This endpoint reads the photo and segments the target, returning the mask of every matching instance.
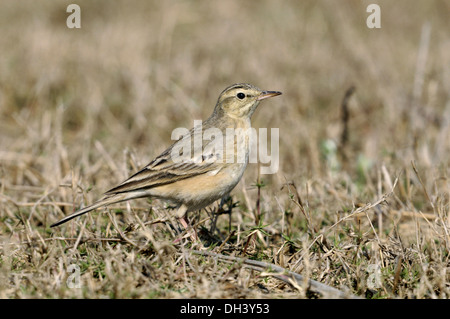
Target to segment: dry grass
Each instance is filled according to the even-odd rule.
[[[67,1],[7,1],[0,5],[0,287],[0,298],[291,298],[314,297],[301,285],[291,285],[240,266],[192,254],[189,242],[172,243],[178,237],[176,224],[149,222],[167,214],[162,202],[135,201],[90,214],[54,230],[48,225],[82,205],[90,202],[161,152],[170,142],[171,131],[178,126],[191,128],[194,119],[207,118],[222,88],[236,82],[249,82],[263,88],[282,91],[284,95],[260,106],[253,119],[253,127],[280,127],[280,171],[276,174],[261,177],[265,185],[260,188],[261,222],[256,224],[258,165],[250,165],[242,181],[232,193],[232,201],[239,204],[230,215],[219,215],[213,238],[205,238],[212,224],[207,211],[190,218],[202,235],[204,244],[222,253],[272,263],[328,285],[367,298],[448,298],[450,294],[450,199],[449,165],[450,161],[450,30],[448,1],[395,1],[376,1],[382,8],[382,29],[372,31],[365,26],[367,1],[222,1],[218,2],[144,1],[76,1],[82,7],[82,30],[68,30],[65,25]],[[66,286],[70,264],[78,265],[81,273],[81,289]],[[345,104],[342,99],[351,85],[357,88]],[[222,245],[231,231],[236,232]]]

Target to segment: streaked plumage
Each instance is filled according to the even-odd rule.
[[[248,163],[249,145],[248,138],[241,134],[237,134],[232,149],[227,150],[227,144],[224,143],[222,153],[212,146],[213,141],[205,143],[203,138],[205,130],[216,128],[222,132],[224,137],[227,128],[240,129],[244,130],[251,127],[250,119],[260,100],[281,94],[280,92],[270,91],[263,91],[249,84],[234,84],[223,91],[220,95],[213,113],[202,125],[201,129],[192,128],[186,137],[192,141],[196,138],[202,138],[201,150],[195,148],[195,143],[191,143],[191,156],[185,156],[181,162],[174,161],[173,154],[174,148],[179,149],[184,141],[182,137],[142,169],[117,186],[106,192],[102,198],[91,205],[81,209],[55,223],[51,227],[60,225],[74,218],[97,208],[115,203],[137,198],[150,197],[168,200],[178,205],[177,217],[183,218],[187,211],[195,211],[207,206],[230,192],[237,184],[241,178]],[[245,157],[242,161],[235,160],[231,164],[226,161],[226,156],[237,156],[236,150],[239,140],[244,146]]]

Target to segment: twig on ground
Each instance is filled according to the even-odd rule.
[[[219,254],[205,251],[191,250],[194,254],[213,257],[223,260],[222,261],[239,263],[248,268],[259,271],[262,275],[271,276],[297,288],[302,286],[306,279],[301,275],[290,271],[274,264],[253,260]],[[342,299],[343,298],[358,299],[359,297],[348,292],[342,291],[311,279],[308,279],[308,289],[312,292],[317,293],[326,298]]]

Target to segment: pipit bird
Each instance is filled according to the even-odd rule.
[[[55,223],[51,227],[57,226],[97,208],[120,202],[138,198],[149,197],[166,200],[176,204],[178,208],[176,216],[185,228],[189,226],[184,218],[187,212],[200,210],[226,195],[238,184],[248,163],[249,153],[249,137],[245,132],[251,128],[251,117],[261,100],[282,94],[276,91],[264,91],[250,84],[235,84],[228,87],[220,94],[213,113],[200,127],[196,126],[142,169],[117,186],[106,192],[103,198],[88,206],[79,210]],[[222,133],[224,137],[228,129],[233,129],[236,133],[230,143],[217,143],[220,139],[210,137],[210,142],[192,146],[191,141],[203,141],[205,133]],[[245,154],[242,158],[238,158],[238,152]]]

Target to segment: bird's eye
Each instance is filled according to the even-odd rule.
[[[237,97],[237,98],[241,99],[241,100],[245,98],[245,94],[241,92],[236,95]]]

